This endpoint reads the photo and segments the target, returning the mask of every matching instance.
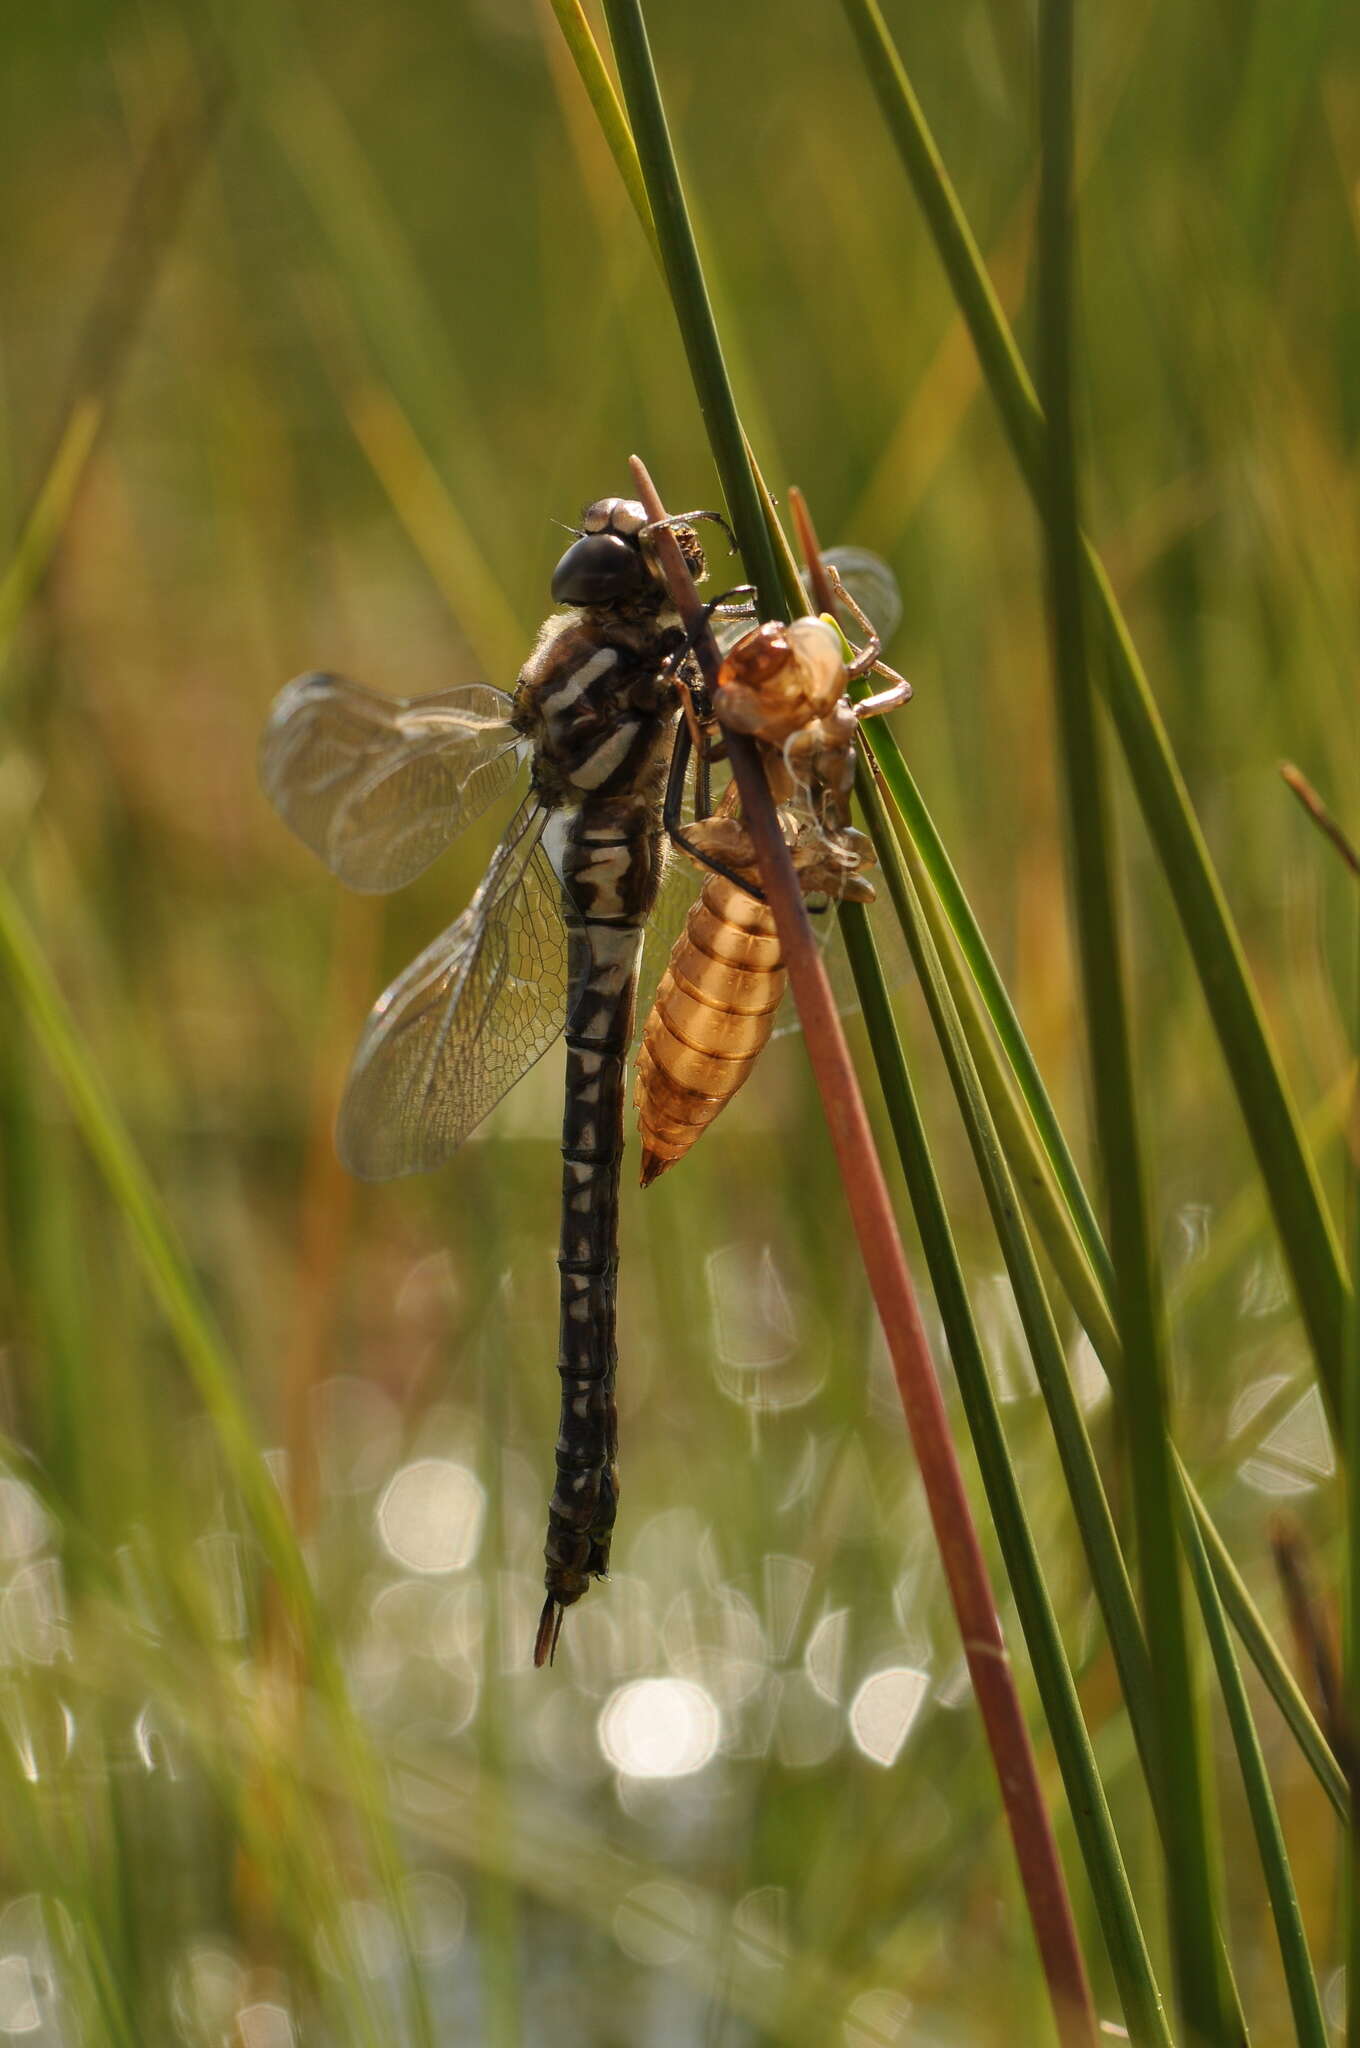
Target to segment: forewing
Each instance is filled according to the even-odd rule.
[[[530,797],[515,815],[475,896],[463,914],[378,999],[357,1050],[338,1120],[337,1147],[343,1163],[360,1178],[378,1180],[434,1168],[445,1162],[501,1097],[553,1043],[564,1025],[567,951],[556,880],[540,842],[547,813]]]
[[[891,640],[901,621],[903,608],[900,588],[893,571],[883,559],[870,551],[850,545],[840,545],[824,551],[823,561],[837,569],[848,591],[871,621],[885,645]],[[857,623],[849,612],[842,610],[840,616],[852,642],[862,637]]]
[[[344,883],[361,892],[386,892],[400,887],[420,873],[506,789],[515,772],[517,736],[507,723],[510,698],[486,684],[471,684],[423,698],[393,701],[335,674],[309,673],[289,683],[276,700],[261,742],[260,773],[263,789],[286,823]]]

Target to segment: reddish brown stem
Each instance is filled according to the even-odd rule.
[[[1097,2027],[1081,1949],[1035,1761],[923,1325],[861,1094],[820,955],[754,742],[729,730],[727,745],[780,942],[869,1282],[878,1309],[995,1768],[1063,2048],[1095,2048]],[[711,632],[700,631],[703,606],[670,531],[659,529],[656,551],[683,622],[695,633],[696,652],[711,685],[721,660]],[[652,520],[666,514],[644,465],[634,456],[632,466],[640,497]]]

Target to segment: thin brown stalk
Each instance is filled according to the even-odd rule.
[[[1281,777],[1318,827],[1336,848],[1354,874],[1360,875],[1360,855],[1317,791],[1297,766],[1289,762],[1281,762],[1279,768]]]
[[[884,1178],[840,1021],[754,742],[728,731],[726,742],[778,935],[864,1263],[886,1337],[974,1687],[990,1747],[1063,2048],[1093,2048],[1097,2035],[1095,2016],[1066,1886],[989,1580]],[[657,555],[710,685],[716,680],[720,657],[692,579],[668,529],[657,532]],[[644,465],[634,456],[632,466],[640,498],[652,519],[664,519],[664,508]]]
[[[1347,1725],[1337,1627],[1330,1603],[1319,1590],[1307,1542],[1298,1523],[1282,1513],[1273,1519],[1269,1530],[1272,1553],[1280,1582],[1299,1668],[1311,1684],[1317,1716],[1350,1782],[1353,1806],[1357,1795],[1353,1735]]]

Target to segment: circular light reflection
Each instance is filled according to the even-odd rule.
[[[258,2002],[240,2009],[235,2018],[242,2048],[295,2048],[296,2036],[291,2017],[286,2007],[270,2002]]]
[[[33,1490],[13,1477],[2,1477],[0,1481],[0,1554],[6,1558],[27,1557],[48,1541],[49,1518]]]
[[[33,2032],[42,2025],[42,2016],[38,2005],[32,1970],[28,1958],[20,1954],[9,1954],[0,1959],[0,2033],[19,2035]]]
[[[455,1953],[464,1938],[467,1915],[466,1900],[460,1887],[450,1878],[436,1871],[415,1872],[405,1884],[405,1897],[411,1925],[412,1941],[417,1953],[428,1960],[436,1960]]]
[[[598,1722],[598,1737],[603,1753],[616,1770],[628,1778],[659,1779],[687,1776],[703,1768],[715,1753],[721,1729],[719,1710],[711,1697],[702,1687],[682,1679],[665,1678],[635,1681],[618,1688],[608,1699]]]
[[[911,2008],[909,2002],[896,1991],[885,1988],[874,1988],[860,1994],[848,2010],[843,2025],[843,2038],[846,2048],[880,2048],[893,2043],[907,2043]]]
[[[849,1708],[849,1723],[855,1744],[867,1758],[885,1767],[890,1766],[900,1753],[930,1686],[927,1673],[907,1667],[890,1667],[864,1680]]]
[[[475,1474],[463,1465],[437,1458],[423,1458],[406,1465],[393,1476],[382,1494],[377,1510],[378,1531],[388,1552],[409,1570],[438,1575],[464,1568],[475,1556],[480,1540],[485,1508],[485,1491]]]
[[[246,1970],[229,1950],[206,1942],[194,1944],[176,1971],[171,1996],[178,2031],[187,2039],[228,2039],[246,1984]]]

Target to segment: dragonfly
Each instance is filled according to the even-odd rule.
[[[336,1144],[342,1163],[359,1178],[378,1181],[443,1166],[501,1097],[565,1031],[566,1056],[560,1269],[561,1414],[545,1551],[545,1599],[533,1651],[536,1665],[553,1659],[565,1611],[607,1570],[618,1501],[616,1379],[617,1230],[625,1087],[644,929],[655,907],[682,777],[671,775],[682,684],[698,696],[703,684],[654,559],[645,509],[632,499],[603,498],[587,508],[551,578],[554,603],[511,696],[483,682],[398,701],[335,674],[309,673],[290,682],[276,699],[261,742],[261,786],[287,825],[352,889],[385,893],[410,883],[506,790],[527,754],[530,782],[468,907],[381,994],[362,1033],[337,1117]],[[667,520],[697,581],[707,568],[695,524],[720,515],[697,511]]]
[[[626,1080],[645,931],[659,971],[694,888],[682,885],[671,911],[656,913],[668,839],[683,839],[686,800],[700,817],[710,809],[706,761],[687,769],[691,738],[680,716],[682,695],[713,725],[700,673],[655,561],[647,515],[637,501],[605,497],[586,508],[550,581],[554,604],[511,694],[477,681],[420,698],[392,699],[334,673],[300,675],[277,696],[260,743],[261,786],[287,826],[351,889],[391,892],[414,880],[509,789],[526,758],[530,781],[467,908],[381,993],[362,1032],[336,1119],[339,1159],[358,1178],[379,1181],[443,1166],[500,1099],[565,1031],[559,1350],[561,1408],[534,1663],[552,1662],[566,1610],[607,1570],[618,1502],[616,1379],[617,1232]],[[721,515],[697,510],[667,520],[697,581],[707,569],[695,524]],[[741,588],[714,602],[719,617],[751,619]],[[700,862],[736,881],[725,862],[699,851]]]

